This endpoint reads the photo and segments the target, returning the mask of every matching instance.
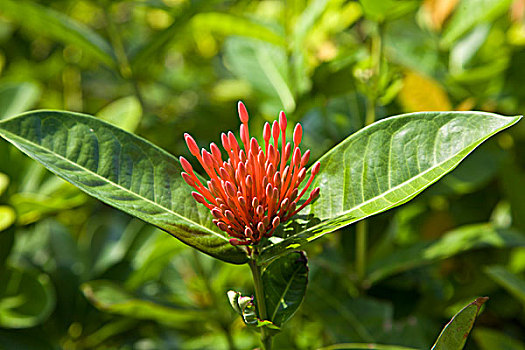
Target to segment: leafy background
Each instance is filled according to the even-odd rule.
[[[283,108],[291,121],[303,123],[305,147],[312,149],[312,160],[364,125],[370,96],[376,100],[377,118],[406,112],[436,110],[480,110],[510,115],[524,114],[525,0],[325,1],[196,1],[174,0],[126,1],[53,1],[1,0],[0,5],[0,119],[34,108],[66,109],[96,115],[148,139],[175,155],[188,155],[181,134],[189,131],[202,145],[218,141],[220,132],[237,128],[236,100],[243,99],[252,115],[251,130],[259,130]],[[222,263],[195,251],[162,232],[90,198],[54,176],[4,142],[0,145],[0,349],[173,349],[243,349],[257,346],[257,335],[248,330],[230,307],[225,293],[230,289],[251,293],[249,268]],[[407,205],[368,220],[369,245],[366,275],[356,274],[354,225],[329,235],[308,247],[310,275],[305,302],[276,339],[276,348],[312,349],[336,343],[377,342],[428,349],[450,316],[477,297],[490,296],[467,344],[467,349],[525,349],[525,161],[525,124],[520,123],[487,142],[449,175]],[[374,49],[379,40],[384,51],[379,78],[374,79]]]

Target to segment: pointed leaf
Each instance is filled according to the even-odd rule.
[[[487,297],[480,297],[457,313],[445,327],[442,331],[431,350],[462,350],[470,332],[481,307],[488,299]]]
[[[300,305],[305,294],[308,281],[308,275],[307,258],[304,252],[293,252],[275,260],[265,269],[262,275],[262,279],[265,293],[266,306],[268,319],[277,326],[280,326],[290,318],[291,318]]]
[[[262,252],[262,260],[268,260],[288,249],[295,249],[325,234],[370,216],[377,214],[405,203],[452,170],[472,151],[491,136],[519,121],[521,117],[506,117],[494,114],[479,112],[426,112],[401,115],[383,119],[355,133],[320,158],[321,168],[311,187],[320,187],[320,195],[316,201],[298,215],[309,220],[306,227],[282,240],[277,239]]]
[[[41,163],[50,170],[78,187],[87,193],[127,213],[137,217],[160,228],[178,238],[185,243],[219,259],[234,263],[242,263],[246,261],[246,256],[241,250],[230,245],[228,239],[213,225],[211,215],[207,209],[197,204],[190,194],[192,189],[185,183],[180,175],[182,168],[174,157],[149,142],[98,119],[83,114],[55,111],[37,111],[28,113],[0,122],[0,135],[28,155]]]

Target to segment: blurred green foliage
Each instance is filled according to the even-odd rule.
[[[155,0],[132,1],[86,0],[1,0],[0,5],[0,119],[34,108],[65,109],[93,114],[147,138],[176,155],[187,155],[182,134],[189,131],[202,144],[219,141],[219,132],[236,128],[235,101],[244,99],[252,115],[251,128],[257,131],[283,108],[291,121],[303,123],[305,147],[312,149],[312,160],[364,125],[368,107],[374,109],[378,118],[405,112],[432,110],[482,110],[512,115],[523,114],[525,102],[525,0],[330,1],[326,0],[253,1]],[[253,294],[248,267],[224,264],[195,251],[162,232],[85,196],[2,141],[0,147],[0,349],[245,349],[257,346],[257,335],[244,328],[241,320],[229,308],[226,293],[231,288]],[[354,267],[354,226],[328,236],[309,248],[310,281],[302,307],[275,339],[276,349],[312,349],[336,343],[381,343],[428,349],[451,316],[478,296],[489,296],[466,349],[525,349],[525,124],[521,123],[486,143],[446,178],[403,207],[368,220],[368,266],[364,278],[359,278]]]

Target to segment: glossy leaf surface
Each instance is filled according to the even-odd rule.
[[[469,334],[473,326],[481,307],[486,301],[488,298],[484,297],[480,297],[457,313],[445,327],[439,336],[436,342],[430,350],[462,350]]]
[[[150,143],[100,120],[89,116],[73,113],[54,111],[39,111],[20,115],[0,123],[0,135],[53,172],[72,183],[87,193],[127,213],[137,217],[160,228],[178,238],[185,243],[217,258],[234,263],[243,263],[246,259],[245,254],[240,250],[230,245],[227,238],[213,225],[211,216],[206,208],[197,204],[191,195],[191,188],[185,183],[180,175],[182,168],[174,157]]]
[[[262,275],[262,279],[265,292],[266,307],[269,320],[279,327],[293,315],[300,305],[305,294],[308,281],[308,275],[307,258],[304,252],[293,252],[275,260],[265,269]]]
[[[262,259],[270,259],[288,249],[297,249],[302,245],[352,223],[395,207],[408,201],[452,170],[472,151],[491,136],[517,122],[521,117],[505,117],[494,114],[479,112],[425,112],[401,115],[383,119],[353,134],[320,158],[321,168],[312,185],[321,189],[319,198],[298,215],[307,220],[307,224],[283,240],[277,240],[263,251]]]

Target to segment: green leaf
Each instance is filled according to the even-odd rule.
[[[512,1],[513,0],[462,0],[460,4],[444,30],[442,40],[442,45],[447,48],[448,48],[458,39],[464,34],[478,24],[485,22],[491,22],[493,21],[507,12]]]
[[[395,274],[440,260],[446,259],[459,254],[475,249],[479,249],[487,247],[501,248],[520,247],[525,247],[525,238],[521,233],[508,229],[495,228],[489,224],[476,224],[460,227],[449,232],[439,239],[432,242],[419,242],[407,247],[396,248],[392,253],[382,258],[371,261],[368,270],[367,279],[371,284]]]
[[[229,243],[228,239],[213,225],[211,215],[205,207],[198,205],[191,195],[191,188],[185,183],[180,175],[182,168],[177,159],[147,141],[98,119],[82,114],[57,111],[38,111],[25,114],[0,122],[0,135],[25,153],[82,190],[106,203],[156,226],[173,235],[185,243],[219,259],[233,263],[244,263],[247,259],[245,253]]]
[[[525,350],[525,344],[517,340],[502,332],[491,329],[485,328],[479,328],[477,327],[472,336],[481,350],[491,350],[495,349],[502,350]]]
[[[47,35],[64,43],[73,45],[81,48],[109,66],[113,66],[116,61],[112,48],[103,38],[89,28],[62,13],[26,0],[2,0],[0,3],[0,11],[5,16],[16,21],[22,26],[29,28],[43,35]]]
[[[11,328],[26,328],[35,326],[42,322],[50,315],[54,308],[55,304],[55,293],[51,281],[47,275],[21,269],[17,267],[9,267],[0,274],[0,327]]]
[[[184,308],[178,308],[160,304],[147,300],[139,298],[127,292],[117,285],[110,281],[99,280],[86,283],[81,286],[82,291],[91,303],[100,310],[137,319],[146,320],[151,320],[171,326],[184,326],[187,322],[194,321],[204,322],[208,315],[202,311]]]
[[[106,106],[96,114],[96,116],[129,132],[134,132],[140,123],[142,116],[142,108],[140,103],[136,97],[132,96],[128,96],[115,101]]]
[[[298,232],[292,232],[284,239],[274,238],[273,243],[262,251],[262,260],[268,260],[288,249],[295,249],[326,234],[367,217],[377,214],[405,203],[452,170],[471,152],[483,142],[496,133],[509,127],[519,121],[521,117],[505,117],[494,114],[479,112],[422,112],[391,117],[379,121],[355,133],[321,157],[321,169],[311,187],[320,187],[320,195],[317,200],[299,214],[299,218],[308,219],[304,228],[291,227]],[[296,221],[296,226],[302,222]]]
[[[445,327],[442,331],[431,350],[462,350],[481,307],[488,299],[487,297],[480,297],[457,313]]]
[[[0,205],[0,232],[3,231],[8,228],[15,222],[16,218],[16,214],[14,210],[10,207],[8,206]]]
[[[40,91],[37,85],[27,82],[21,83],[8,83],[0,85],[0,120],[6,117],[21,113],[31,108],[35,104],[39,97]]]
[[[268,42],[280,46],[284,46],[286,42],[283,36],[265,26],[250,19],[226,13],[209,12],[207,13],[199,13],[193,18],[191,23],[195,31],[210,31],[227,36],[234,35],[250,37]]]
[[[508,270],[503,266],[499,266],[490,266],[485,268],[485,272],[489,275],[489,277],[506,290],[511,294],[518,300],[525,305],[525,279],[519,277]]]
[[[273,323],[279,327],[291,318],[300,305],[305,294],[308,281],[308,275],[307,258],[304,252],[294,252],[274,260],[263,272],[262,280],[265,293],[265,297],[268,319]]]
[[[282,48],[259,40],[237,37],[231,37],[225,43],[225,61],[229,69],[238,77],[245,79],[268,100],[275,105],[284,106],[285,110],[289,111],[293,111],[296,106],[295,98],[291,89],[286,51]]]

